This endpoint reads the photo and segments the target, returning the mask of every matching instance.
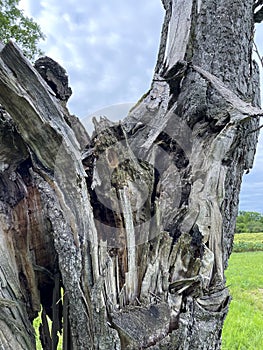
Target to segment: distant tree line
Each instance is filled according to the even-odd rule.
[[[236,222],[236,233],[252,233],[263,232],[263,216],[261,213],[255,212],[240,211]]]

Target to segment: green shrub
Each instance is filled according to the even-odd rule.
[[[252,233],[258,232],[262,232],[263,230],[263,216],[261,213],[253,212],[240,211],[236,221],[236,231],[237,233],[254,232]]]
[[[233,248],[233,252],[241,252],[258,251],[263,251],[263,243],[245,242],[238,242],[234,244]]]
[[[240,252],[259,251],[263,251],[263,234],[262,232],[260,233],[246,233],[236,234],[234,238],[234,241],[233,252]]]

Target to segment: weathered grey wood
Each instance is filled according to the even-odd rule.
[[[7,217],[8,216],[1,211],[0,216],[1,216],[0,239],[0,346],[4,349],[8,350],[15,349],[24,350],[29,349],[33,349],[34,339],[34,331],[28,319],[25,300],[21,290],[20,283],[18,276],[18,269],[13,255],[14,249],[10,235],[11,233],[5,225]]]
[[[44,350],[52,349],[52,340],[50,334],[48,322],[47,317],[45,310],[43,310],[41,316],[41,322],[39,332],[40,330],[40,338],[43,349]]]
[[[56,332],[61,321],[61,312],[56,304],[59,288],[64,287],[63,323],[64,331],[64,349],[182,349],[220,349],[222,326],[227,313],[230,296],[225,284],[224,273],[232,247],[239,192],[243,173],[252,167],[258,134],[258,122],[261,115],[258,66],[252,60],[254,21],[253,17],[254,1],[202,0],[162,0],[166,12],[157,62],[151,88],[133,108],[121,123],[113,123],[105,118],[95,121],[95,132],[91,140],[85,133],[80,123],[69,115],[65,103],[69,93],[65,71],[48,59],[37,65],[40,70],[45,61],[47,65],[43,80],[40,74],[25,60],[17,47],[11,42],[3,48],[0,55],[0,102],[6,110],[1,110],[0,188],[1,238],[4,255],[0,259],[1,286],[0,307],[7,311],[0,319],[1,326],[0,343],[4,347],[9,336],[15,349],[34,349],[31,322],[42,304],[44,312],[54,320],[52,339],[47,340],[48,346],[56,344]],[[11,336],[14,324],[20,326],[21,336]],[[58,271],[63,281],[58,284]],[[50,73],[49,62],[55,70]]]
[[[51,335],[52,341],[52,350],[56,350],[57,348],[58,342],[59,340],[58,336],[58,332],[61,332],[62,328],[61,321],[60,316],[61,318],[61,312],[60,308],[61,304],[61,300],[60,281],[60,275],[58,272],[54,277],[55,280],[52,299],[52,331]]]
[[[81,191],[82,187],[86,188],[83,168],[81,163],[78,143],[73,132],[65,122],[61,108],[49,92],[45,83],[30,64],[23,58],[21,52],[11,43],[1,51],[1,102],[6,108],[19,128],[19,132],[28,148],[34,165],[34,169],[39,175],[32,173],[33,187],[38,194],[41,203],[38,214],[40,219],[44,216],[43,221],[49,220],[52,224],[53,244],[64,252],[59,258],[60,271],[64,269],[68,277],[64,280],[64,285],[69,294],[72,293],[71,299],[77,302],[72,309],[72,313],[78,312],[78,316],[71,318],[79,320],[83,318],[82,324],[88,324],[88,316],[87,303],[79,284],[82,273],[80,239],[84,250],[86,237],[89,230],[87,221],[79,220],[79,218],[88,217],[87,211],[86,190]],[[76,327],[72,346],[79,349],[90,340],[85,335],[85,328]],[[31,276],[26,276],[27,283],[32,283],[31,293],[37,287],[37,283],[33,281]],[[70,173],[67,182],[63,181],[61,170],[67,172],[67,166]],[[26,263],[33,273],[32,261],[27,254]],[[29,236],[26,240],[30,239],[30,231],[24,234]],[[68,250],[72,256],[68,259]],[[34,309],[38,309],[37,300]],[[25,250],[30,249],[26,243]],[[25,207],[25,215],[27,215],[27,208]]]

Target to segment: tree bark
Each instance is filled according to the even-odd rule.
[[[63,327],[63,349],[70,349],[220,349],[222,326],[228,310],[230,296],[225,284],[224,272],[231,251],[242,175],[252,167],[258,134],[257,130],[261,114],[258,67],[252,60],[253,35],[254,31],[253,0],[197,0],[162,0],[166,11],[157,63],[151,87],[121,123],[112,123],[104,117],[95,122],[95,132],[91,140],[76,117],[68,113],[65,103],[70,94],[64,70],[51,59],[41,60],[33,68],[13,43],[7,44],[0,52],[0,103],[5,107],[1,111],[0,192],[1,238],[0,271],[0,345],[5,349],[35,349],[34,334],[31,323],[42,305],[43,311],[42,339],[46,347],[57,348],[57,331]],[[53,320],[51,336],[46,323],[46,314]]]

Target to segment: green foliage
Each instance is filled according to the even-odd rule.
[[[258,251],[263,251],[263,243],[244,242],[243,242],[239,242],[235,244],[234,245],[233,252],[241,252]]]
[[[33,326],[35,330],[36,346],[36,350],[42,350],[42,347],[40,339],[39,329],[41,322],[41,312],[39,312],[39,314],[37,318],[33,320]]]
[[[252,212],[240,211],[236,222],[236,232],[239,233],[244,233],[249,232],[254,233],[259,232],[263,232],[263,215],[259,213],[255,212]]]
[[[243,233],[241,234],[236,234],[234,238],[234,242],[233,251],[236,252],[260,251],[263,251],[263,233]]]
[[[40,337],[39,328],[42,321],[41,320],[41,312],[43,311],[40,311],[37,318],[33,320],[33,326],[35,330],[36,346],[36,350],[43,350],[42,345],[40,339]],[[62,336],[59,332],[58,334],[59,338],[58,347],[57,345],[57,350],[62,350]],[[50,332],[51,334],[52,321],[48,318],[49,328],[50,328]]]
[[[232,254],[229,261],[229,266],[226,272],[226,279],[233,299],[230,305],[230,309],[225,321],[222,336],[223,341],[222,350],[262,350],[263,328],[263,252],[250,252],[246,253]]]
[[[23,11],[17,7],[20,0],[0,0],[0,39],[3,43],[7,43],[10,39],[15,40],[22,49],[24,54],[28,59],[32,60],[43,53],[41,51],[37,46],[38,42],[42,39],[44,39],[44,35],[41,30],[39,25],[31,18],[25,16]]]

